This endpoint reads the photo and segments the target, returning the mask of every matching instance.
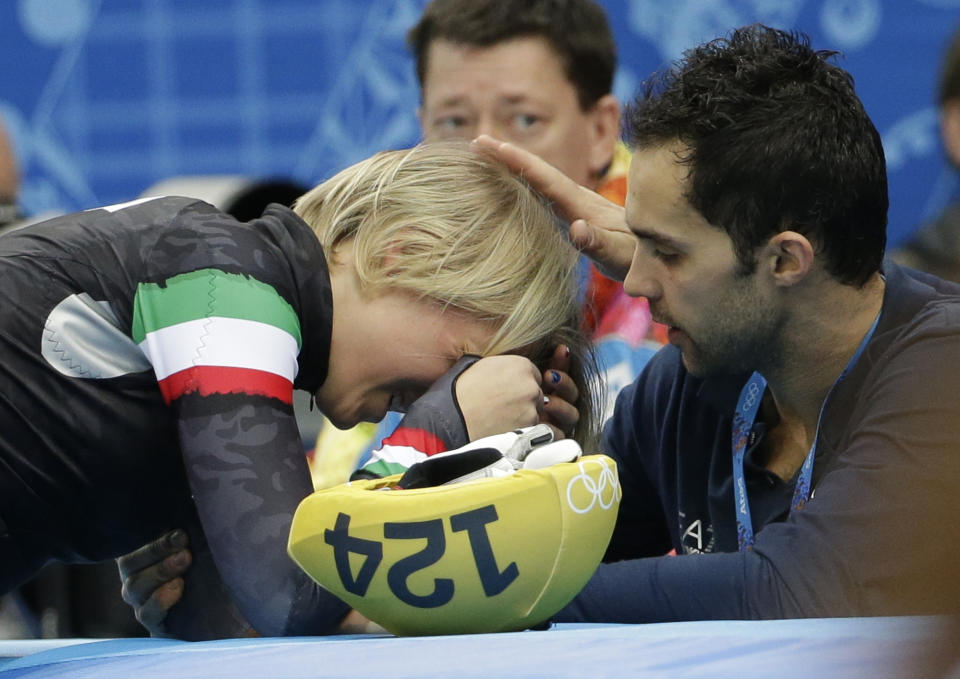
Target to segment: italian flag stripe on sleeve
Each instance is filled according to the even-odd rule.
[[[215,393],[253,393],[275,397],[286,402],[290,402],[284,393],[291,390],[291,382],[282,376],[269,372],[250,369],[213,366],[201,366],[179,371],[160,381],[160,388],[166,402],[170,403],[178,396],[188,391],[196,391],[205,396]],[[187,386],[190,382],[194,384],[194,389]],[[243,385],[243,389],[237,389],[237,385]]]
[[[139,344],[148,332],[179,323],[208,317],[212,315],[256,321],[281,328],[294,337],[299,348],[301,342],[299,321],[293,309],[271,286],[244,275],[227,273],[214,269],[204,269],[172,277],[162,286],[158,284],[139,284],[134,303],[133,340]]]
[[[253,394],[275,398],[292,404],[292,385],[298,369],[297,358],[301,342],[299,319],[291,306],[270,286],[243,275],[226,273],[215,269],[206,269],[173,277],[163,284],[140,284],[135,295],[132,336],[152,364],[165,400],[168,404],[188,392],[206,395],[218,393]]]

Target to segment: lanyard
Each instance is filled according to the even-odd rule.
[[[743,461],[753,427],[767,383],[763,376],[755,371],[741,390],[733,418],[732,433],[733,473],[738,545],[741,552],[751,549],[754,541],[753,527],[746,486]],[[790,510],[802,510],[810,496],[814,461],[823,414],[830,395],[839,383],[844,380],[865,349],[879,322],[879,313],[856,351],[828,393],[820,408],[813,442],[801,467],[794,491]]]

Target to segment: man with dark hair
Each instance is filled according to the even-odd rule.
[[[849,75],[801,36],[753,25],[690,51],[676,67],[642,93],[629,114],[628,129],[636,146],[625,213],[512,145],[480,139],[551,197],[571,219],[571,239],[608,271],[624,278],[628,294],[648,296],[654,317],[668,325],[671,345],[656,355],[635,383],[622,392],[604,436],[604,452],[617,458],[624,497],[607,561],[557,620],[637,622],[683,620],[915,614],[960,611],[960,536],[953,510],[960,482],[960,287],[884,261],[887,185],[881,140],[856,95]]]
[[[875,275],[883,258],[888,200],[882,141],[854,92],[851,75],[827,61],[836,51],[813,51],[806,42],[783,32],[747,30],[735,33],[731,41],[714,41],[689,52],[682,69],[650,81],[644,94],[628,114],[627,130],[634,147],[648,149],[679,141],[683,147],[677,158],[687,171],[686,199],[708,222],[723,229],[731,239],[743,276],[756,272],[758,247],[787,226],[818,245],[827,272],[841,282],[861,287]]]
[[[960,202],[953,202],[947,206],[935,220],[922,228],[903,246],[890,255],[901,264],[925,271],[952,281],[960,282]],[[960,29],[954,35],[944,55],[938,90],[939,125],[943,149],[954,169],[960,171]]]

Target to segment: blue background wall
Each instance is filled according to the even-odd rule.
[[[416,82],[403,39],[425,2],[417,0],[0,0],[0,113],[12,133],[24,176],[21,205],[28,214],[84,208],[130,199],[161,178],[186,174],[235,174],[290,177],[311,184],[380,149],[410,145],[418,140]],[[815,46],[843,50],[842,65],[854,74],[858,90],[884,139],[891,180],[890,240],[897,243],[921,221],[936,213],[956,192],[958,180],[945,164],[937,137],[934,89],[940,55],[950,34],[960,23],[960,0],[603,0],[614,25],[622,58],[615,91],[626,101],[650,72],[677,57],[683,49],[741,24],[757,21],[809,33]]]

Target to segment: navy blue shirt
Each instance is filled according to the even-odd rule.
[[[701,380],[687,373],[676,347],[665,347],[620,398],[604,436],[605,452],[617,460],[624,497],[607,559],[577,598],[554,618],[559,621],[643,622],[685,620],[912,614],[960,611],[960,538],[954,505],[960,494],[960,287],[888,262],[883,306],[878,328],[848,378],[836,386],[825,408],[814,467],[813,494],[803,511],[789,512],[794,481],[784,482],[751,459],[768,423],[756,423],[744,468],[756,539],[752,551],[738,553],[732,481],[731,422],[738,396],[748,374]]]

